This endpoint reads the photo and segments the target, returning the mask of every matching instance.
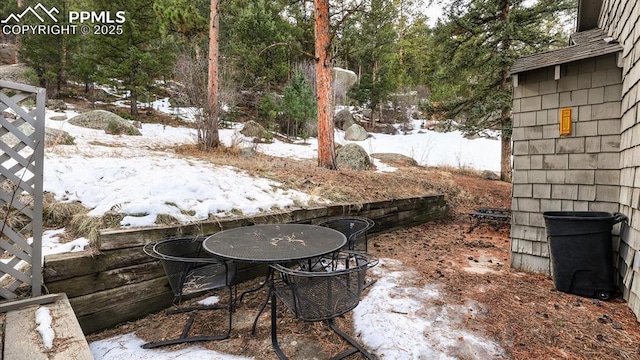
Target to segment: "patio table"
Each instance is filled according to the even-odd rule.
[[[218,257],[240,262],[271,264],[280,264],[308,259],[328,254],[338,250],[346,244],[347,240],[344,234],[331,228],[305,224],[262,224],[225,230],[209,236],[203,241],[203,249],[208,252]],[[269,284],[269,293],[264,303],[255,318],[251,334],[255,334],[258,319],[265,309],[271,295],[273,282],[273,269],[269,266],[265,281],[260,287],[249,291],[255,291],[264,286]]]

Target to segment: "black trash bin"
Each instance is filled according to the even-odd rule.
[[[612,248],[612,226],[627,219],[625,215],[619,213],[595,212],[586,211],[582,212],[543,212],[545,222],[551,259],[553,280],[557,290],[577,295],[605,300],[609,299],[615,290]]]

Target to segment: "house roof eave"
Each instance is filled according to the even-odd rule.
[[[541,68],[558,65],[618,52],[623,50],[622,46],[612,38],[607,35],[603,30],[597,28],[572,35],[572,45],[566,47],[525,56],[520,58],[511,66],[510,73],[512,75]]]

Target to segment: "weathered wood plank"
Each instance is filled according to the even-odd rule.
[[[171,237],[185,235],[199,235],[212,234],[223,230],[256,224],[300,222],[308,221],[315,218],[325,216],[326,212],[326,208],[315,208],[311,209],[299,209],[288,212],[267,214],[238,219],[223,219],[213,222],[204,222],[175,227],[167,227],[144,229],[116,230],[109,230],[101,231],[99,236],[100,250],[107,250],[130,247],[142,246],[149,242]]]
[[[100,309],[116,309],[119,311],[128,312],[127,307],[131,304],[160,294],[169,293],[173,296],[166,277],[163,277],[155,279],[98,292],[69,299],[71,304],[78,317],[83,316],[100,311]]]
[[[109,230],[102,230],[99,235],[98,245],[100,250],[109,250],[130,247],[135,247],[142,246],[150,242],[176,236],[185,235],[194,235],[212,233],[220,231],[220,224],[210,224],[202,223],[201,228],[197,229],[190,225],[175,227],[157,227],[145,229]]]
[[[136,299],[127,303],[126,306],[105,308],[93,313],[82,316],[78,316],[78,320],[82,329],[85,334],[89,334],[110,328],[122,323],[133,320],[161,311],[168,308],[172,305],[173,297],[172,293],[163,293],[159,294],[151,295]]]
[[[71,305],[76,313],[82,329],[86,334],[106,328],[167,308],[172,305],[174,296],[170,289],[167,279],[164,277],[124,286],[78,297],[70,299]]]
[[[70,301],[78,316],[78,320],[83,330],[87,334],[106,329],[127,321],[133,320],[168,308],[173,304],[174,296],[169,287],[166,277],[159,278],[127,286],[118,287],[109,291],[104,291],[70,299]],[[241,264],[238,275],[238,282],[246,281],[261,276],[266,276],[267,265]]]
[[[47,283],[47,288],[52,292],[64,292],[71,298],[77,297],[106,290],[133,284],[166,276],[161,263],[158,261],[153,261],[148,263],[96,273],[88,275],[70,278]],[[266,272],[266,266],[259,266],[252,264],[240,263],[238,266],[238,281],[245,281],[259,276],[263,276]]]
[[[123,286],[145,281],[160,277],[164,277],[165,273],[161,263],[158,261],[154,261],[137,265],[105,271],[87,275],[75,277],[47,283],[47,288],[52,292],[64,292],[71,298]]]
[[[69,359],[86,360],[94,359],[78,322],[66,296],[62,294],[57,301],[45,305],[31,305],[18,310],[9,311],[6,316],[6,331],[4,353],[4,358],[15,360],[65,360]],[[36,331],[35,312],[40,306],[44,306],[48,308],[53,319],[52,326],[54,332],[53,349],[45,348],[40,334]]]
[[[61,298],[61,294],[50,294],[37,297],[7,302],[0,304],[0,312],[6,312],[20,309],[21,308],[33,305],[41,305],[51,303],[56,301]]]
[[[244,218],[240,219],[222,220],[214,222],[205,222],[175,227],[169,227],[142,229],[101,231],[99,235],[99,246],[100,250],[108,250],[142,246],[150,242],[167,238],[185,235],[199,235],[212,234],[222,230],[251,225],[254,223],[251,219]]]
[[[91,254],[84,252],[56,254],[45,257],[44,268],[44,279],[45,283],[51,282],[74,277],[87,275],[119,268],[136,265],[154,260],[142,251],[142,247],[137,248],[127,248],[109,251],[105,251],[97,254]]]

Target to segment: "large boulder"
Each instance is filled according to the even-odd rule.
[[[55,99],[50,99],[46,101],[46,107],[51,110],[58,111],[56,112],[61,112],[65,110],[67,110],[67,106],[65,102],[63,100]]]
[[[344,135],[345,140],[352,141],[362,141],[367,139],[368,138],[368,134],[366,130],[361,126],[357,124],[354,124],[345,130],[345,137]]]
[[[74,145],[74,137],[67,132],[63,130],[52,128],[45,128],[45,146],[66,145]]]
[[[110,101],[114,99],[114,96],[110,95],[108,92],[103,89],[97,88],[92,88],[94,89],[90,89],[89,93],[87,94],[90,101],[95,102],[112,102]]]
[[[256,122],[252,120],[245,122],[243,128],[240,132],[243,136],[252,137],[258,139],[271,139],[271,135],[263,126]]]
[[[94,129],[103,130],[108,134],[119,135],[117,134],[134,135],[141,135],[137,128],[131,124],[131,122],[111,112],[103,110],[94,110],[76,116],[70,119],[69,123],[77,126]]]
[[[419,163],[414,159],[408,156],[402,154],[394,153],[375,153],[370,155],[371,157],[379,160],[389,165],[395,166],[412,167],[418,167]]]
[[[351,143],[346,145],[339,148],[336,153],[336,164],[339,169],[368,170],[372,168],[372,163],[368,155],[364,149],[358,144]]]
[[[375,130],[379,132],[384,134],[395,135],[398,133],[398,130],[394,125],[390,124],[379,124],[376,128]]]
[[[500,175],[495,172],[488,170],[486,170],[481,173],[480,177],[484,179],[491,180],[500,180]]]
[[[347,129],[352,125],[356,123],[354,118],[349,109],[343,109],[334,115],[334,123],[336,128],[339,129],[343,130],[343,131]]]
[[[74,137],[65,131],[57,129],[45,127],[45,146],[66,145],[74,145]],[[8,147],[13,147],[21,141],[12,133],[9,132],[0,137],[0,142],[5,143]],[[28,136],[32,136],[35,130],[30,124],[24,123],[18,127],[22,133]]]
[[[357,74],[350,70],[345,69],[338,67],[333,67],[332,72],[333,70],[333,76],[334,86],[338,85],[343,86],[347,88],[347,90],[353,86],[357,81]]]
[[[346,95],[348,91],[357,81],[357,76],[355,72],[337,67],[334,67],[332,73],[333,71],[333,81],[335,101],[336,105],[341,105],[346,103]]]

